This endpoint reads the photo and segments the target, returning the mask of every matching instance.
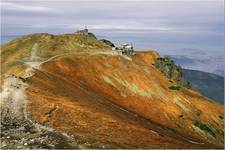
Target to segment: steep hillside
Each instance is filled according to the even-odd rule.
[[[154,52],[148,52],[144,53],[140,52],[131,58],[126,57],[109,53],[101,54],[97,53],[87,54],[74,54],[58,57],[50,61],[43,64],[41,68],[35,71],[35,75],[29,79],[30,85],[27,90],[29,105],[29,110],[31,117],[41,123],[73,134],[97,146],[102,144],[111,147],[118,147],[131,148],[138,147],[149,148],[166,147],[170,148],[205,147],[215,147],[223,145],[223,117],[223,106],[207,99],[198,93],[194,91],[183,88],[176,90],[169,89],[175,82],[172,83],[153,66],[154,61],[159,55]]]
[[[222,104],[224,103],[224,78],[220,76],[210,73],[199,71],[195,70],[183,69],[183,72],[184,74],[191,83],[204,95],[212,99],[213,99]]]
[[[24,73],[25,68],[27,68],[26,62],[29,61],[28,59],[30,56],[35,54],[34,58],[40,61],[43,61],[53,56],[71,52],[98,51],[106,51],[111,49],[111,47],[103,42],[96,39],[95,34],[89,33],[88,35],[72,34],[53,35],[45,33],[39,34],[34,34],[21,37],[1,46],[1,55],[2,73],[15,74],[20,75]]]

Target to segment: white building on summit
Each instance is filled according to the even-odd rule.
[[[76,34],[84,35],[88,35],[88,30],[86,26],[85,27],[85,28],[77,31]]]
[[[133,46],[132,44],[124,43],[126,44],[122,44],[118,46],[112,48],[112,51],[115,51],[121,54],[130,56],[134,55],[134,51]]]

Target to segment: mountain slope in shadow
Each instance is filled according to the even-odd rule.
[[[218,75],[210,73],[194,70],[187,69],[183,69],[183,72],[188,80],[204,95],[222,104],[224,103],[224,78]]]

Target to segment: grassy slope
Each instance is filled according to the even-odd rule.
[[[197,87],[197,88],[202,94],[223,104],[224,102],[224,78],[220,76],[213,74],[200,71],[193,70],[183,69],[183,71],[185,75],[192,84]]]
[[[34,34],[21,37],[1,46],[1,55],[2,73],[19,74],[23,73],[23,72],[26,67],[24,63],[30,56],[31,51],[33,46],[36,45],[37,49],[37,55],[42,59],[40,60],[45,60],[53,56],[66,53],[82,51],[98,51],[109,50],[110,46],[106,45],[104,42],[100,41],[99,42],[93,34],[89,34],[88,36],[75,34],[52,35],[51,34],[43,33],[42,33],[40,34]]]
[[[47,123],[51,126],[93,141],[97,141],[101,143],[114,143],[114,148],[115,145],[127,148],[141,147],[150,148],[163,147],[176,148],[201,147],[200,145],[187,142],[183,137],[196,141],[205,143],[202,147],[206,147],[208,143],[213,143],[214,147],[219,146],[223,146],[223,141],[224,125],[222,116],[224,110],[223,106],[207,99],[205,97],[194,91],[183,88],[179,90],[171,90],[167,88],[176,82],[172,83],[154,67],[153,63],[158,54],[154,52],[139,52],[131,60],[126,57],[100,54],[93,55],[87,54],[75,54],[57,58],[45,64],[41,68],[32,79],[32,83],[28,90],[28,96],[31,102],[30,107],[33,118],[43,123]],[[45,114],[56,104],[58,109],[50,119]],[[165,137],[158,136],[149,132],[149,130],[158,130],[161,125],[159,133]],[[130,112],[124,116],[125,112],[117,109],[115,105],[119,106]],[[129,119],[133,114],[140,117]],[[141,118],[147,119],[144,124],[141,120]]]

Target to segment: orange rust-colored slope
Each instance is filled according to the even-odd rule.
[[[172,83],[154,67],[154,59],[160,56],[155,52],[150,52],[140,52],[130,58],[124,56],[107,54],[83,54],[76,53],[69,56],[62,56],[54,59],[42,65],[42,67],[36,71],[35,75],[30,80],[30,85],[27,90],[30,114],[33,119],[50,126],[67,132],[75,135],[84,141],[92,142],[92,147],[125,148],[214,148],[223,146],[223,121],[219,117],[223,112],[223,106],[207,99],[198,93],[184,88],[178,91],[172,91],[167,88],[176,82]],[[212,132],[207,132],[195,126],[196,122],[208,125]]]

